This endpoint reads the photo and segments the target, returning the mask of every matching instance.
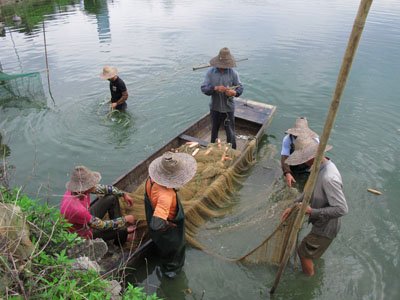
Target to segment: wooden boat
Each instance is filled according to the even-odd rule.
[[[246,99],[238,98],[234,98],[235,104],[235,127],[237,139],[237,149],[241,152],[232,163],[232,168],[240,164],[243,159],[247,156],[249,151],[254,151],[255,147],[249,147],[249,142],[255,140],[257,144],[265,133],[265,130],[270,123],[276,108],[275,106]],[[147,158],[140,162],[129,171],[113,182],[113,185],[122,190],[129,191],[134,191],[145,181],[148,176],[148,167],[152,161],[167,151],[178,148],[182,145],[188,142],[198,142],[201,146],[205,147],[209,144],[211,132],[211,123],[209,113],[207,113],[197,121],[184,130],[161,147]],[[146,232],[141,231],[136,233],[142,237],[141,241],[137,246],[126,251],[126,253],[121,253],[120,257],[112,261],[106,258],[101,261],[101,264],[106,270],[115,269],[122,265],[134,266],[151,249],[152,245],[151,240],[146,236]],[[222,125],[218,136],[223,140],[226,135]]]

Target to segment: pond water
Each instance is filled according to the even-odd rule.
[[[238,202],[253,201],[257,204],[266,198],[272,170],[278,170],[279,148],[285,130],[292,126],[296,117],[306,115],[312,129],[321,133],[335,86],[337,77],[359,2],[354,0],[319,1],[290,0],[282,1],[267,0],[175,1],[84,0],[80,1],[39,1],[41,6],[29,6],[21,11],[22,24],[13,24],[6,15],[5,29],[0,37],[0,61],[4,72],[10,74],[40,71],[46,94],[48,89],[42,20],[44,20],[51,93],[55,102],[47,95],[47,103],[0,103],[0,128],[4,141],[11,149],[9,163],[14,166],[11,184],[24,186],[24,191],[56,205],[64,191],[64,186],[74,165],[83,164],[102,173],[104,183],[111,182],[208,111],[208,98],[199,91],[206,70],[192,71],[193,66],[208,62],[223,46],[228,46],[237,58],[249,58],[237,67],[245,88],[243,97],[275,105],[277,112],[261,145],[259,161],[236,196]],[[343,218],[342,230],[322,259],[317,262],[317,275],[308,279],[292,267],[287,268],[274,298],[281,299],[399,299],[400,293],[398,286],[400,231],[400,162],[399,157],[400,135],[400,84],[400,7],[397,0],[386,0],[373,2],[329,142],[334,146],[329,156],[341,171],[350,212]],[[159,280],[153,267],[149,266],[147,280],[142,279],[143,285],[169,299],[266,299],[276,273],[276,268],[263,265],[251,266],[229,263],[189,248],[184,272],[174,281]],[[109,96],[108,84],[98,77],[104,64],[116,65],[129,90],[127,115],[109,114],[105,102]],[[229,244],[242,249],[246,233],[241,233],[228,239]],[[377,196],[367,192],[367,188],[379,189],[384,195]],[[256,224],[254,232],[262,233],[263,224]],[[223,248],[225,240],[214,241]],[[273,159],[267,153],[275,147]]]

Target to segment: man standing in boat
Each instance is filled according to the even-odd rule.
[[[191,180],[195,174],[197,169],[197,164],[195,159],[191,155],[184,153],[176,153],[168,152],[152,161],[149,167],[149,176],[145,186],[145,208],[147,224],[150,237],[156,245],[161,259],[161,271],[163,275],[169,278],[174,278],[181,270],[184,264],[185,258],[185,235],[184,212],[183,207],[177,195],[176,189],[181,187]]]
[[[99,74],[101,78],[110,82],[110,86],[109,84],[111,95],[111,109],[124,110],[127,108],[128,91],[124,82],[118,75],[117,68],[109,66],[104,66],[102,74]]]
[[[313,224],[311,231],[302,241],[297,251],[300,258],[303,272],[309,276],[313,276],[315,272],[313,260],[321,257],[336,236],[340,229],[341,222],[340,218],[348,213],[348,206],[343,191],[342,179],[340,174],[334,163],[329,158],[325,157],[322,160],[315,187],[311,199],[310,204],[306,209],[305,213],[309,216],[309,222]],[[304,163],[310,168],[314,162],[314,159],[316,155],[319,143],[312,138],[308,137],[304,138],[298,137],[295,143],[295,150],[285,162],[289,165],[299,165]],[[286,219],[292,208],[287,208],[282,215],[282,220]],[[302,194],[295,202],[300,202],[304,199]],[[333,146],[327,145],[325,151],[329,151]]]
[[[282,142],[281,155],[281,166],[285,180],[288,186],[291,187],[293,183],[296,183],[296,179],[304,179],[301,181],[306,181],[308,177],[309,171],[309,167],[305,164],[290,166],[286,163],[286,159],[294,152],[295,148],[294,144],[297,137],[309,137],[314,138],[318,143],[319,141],[318,134],[311,130],[308,126],[308,120],[304,117],[300,117],[296,119],[294,127],[287,130]]]
[[[233,97],[239,97],[243,91],[243,86],[240,80],[238,72],[233,69],[236,65],[235,59],[231,54],[229,48],[225,47],[220,50],[218,55],[210,60],[210,64],[211,68],[207,71],[204,82],[201,86],[201,91],[206,95],[211,96],[210,109],[210,113],[212,126],[211,137],[211,143],[214,143],[218,137],[219,128],[222,122],[226,132],[227,142],[231,144],[233,149],[236,149],[235,125],[234,112],[235,108],[233,100]]]

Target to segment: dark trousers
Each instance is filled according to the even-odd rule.
[[[224,113],[212,110],[210,112],[212,126],[211,135],[211,143],[215,143],[215,142],[218,137],[218,133],[221,123],[223,123],[226,132],[227,142],[231,144],[233,149],[237,149],[236,148],[235,125],[234,112],[224,112]]]
[[[121,104],[116,106],[116,109],[121,111],[125,111],[127,108],[127,103],[125,102]]]
[[[106,213],[108,213],[110,220],[116,218],[121,217],[121,213],[118,196],[112,195],[106,195],[105,197],[99,198],[91,204],[89,210],[92,215],[97,217],[103,219]],[[112,230],[114,229],[101,230],[95,229],[93,231],[93,238],[101,238],[106,241],[110,240],[114,240],[114,245],[122,245],[126,242],[127,236],[127,229]]]

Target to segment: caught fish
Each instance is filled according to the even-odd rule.
[[[382,192],[379,191],[374,189],[368,188],[367,191],[376,195],[382,195]]]
[[[189,143],[185,143],[189,145],[189,148],[192,148],[198,145],[200,143],[196,142],[187,142]]]
[[[198,153],[200,149],[198,148],[194,150],[192,154],[192,156],[194,156]]]

